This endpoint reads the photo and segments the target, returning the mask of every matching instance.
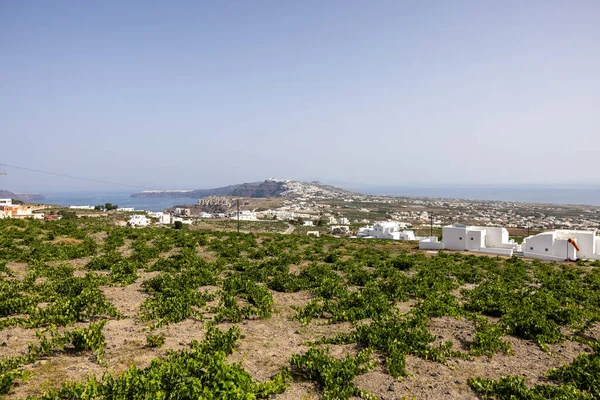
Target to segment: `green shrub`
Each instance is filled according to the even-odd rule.
[[[354,378],[359,375],[367,372],[374,368],[375,363],[370,362],[371,351],[367,350],[361,350],[355,358],[348,355],[343,359],[337,359],[329,356],[329,348],[319,349],[313,347],[305,353],[292,356],[290,362],[297,372],[306,379],[316,381],[323,390],[323,399],[328,400],[339,400],[348,399],[354,396],[370,399],[376,399],[376,397],[363,390],[356,387],[353,383]]]
[[[189,349],[176,352],[170,351],[164,359],[155,359],[148,368],[141,369],[133,366],[118,377],[107,373],[99,380],[93,376],[88,377],[86,382],[68,382],[61,387],[51,389],[42,395],[31,399],[47,400],[62,399],[93,399],[97,400],[120,399],[224,399],[233,400],[264,399],[284,391],[289,381],[289,373],[285,370],[264,382],[255,381],[238,363],[228,363],[227,356],[231,354],[240,335],[239,329],[233,328],[224,332],[210,326],[204,340],[200,343],[193,341]]]
[[[499,352],[502,352],[508,354],[512,354],[512,346],[506,341],[500,338],[505,334],[500,324],[493,323],[484,317],[472,316],[468,318],[473,321],[475,328],[475,334],[470,349],[471,354],[477,356],[486,355],[490,357]]]
[[[165,342],[165,335],[163,334],[149,334],[147,335],[146,336],[146,347],[153,348],[159,348],[163,346]]]

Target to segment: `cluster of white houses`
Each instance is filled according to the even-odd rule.
[[[426,250],[448,250],[469,251],[490,254],[512,256],[515,252],[522,253],[524,257],[552,261],[584,259],[600,260],[600,237],[596,235],[596,231],[556,230],[542,233],[524,238],[522,245],[509,238],[509,234],[506,228],[498,227],[483,227],[455,224],[443,227],[441,242],[435,237],[425,238],[419,241],[419,248]]]
[[[177,216],[172,216],[171,214],[163,212],[158,212],[146,211],[145,214],[134,214],[130,216],[127,222],[130,226],[135,227],[145,227],[149,225],[154,221],[150,218],[154,219],[156,224],[163,225],[167,225],[179,221],[184,224],[191,225],[193,221],[190,219]]]
[[[419,249],[436,250],[446,249],[449,250],[461,250],[509,256],[512,256],[514,252],[520,252],[522,247],[513,240],[509,239],[509,234],[506,228],[496,227],[481,227],[456,224],[442,227],[442,241],[438,241],[437,237],[429,237],[421,240],[419,243]]]
[[[406,225],[402,223],[391,221],[386,222],[377,222],[372,226],[367,226],[359,229],[357,233],[357,238],[375,238],[380,239],[403,240],[416,240],[414,232],[410,230],[400,230],[406,227]]]

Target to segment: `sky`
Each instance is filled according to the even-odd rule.
[[[0,163],[155,189],[196,189],[275,178],[384,185],[415,185],[600,184],[600,2],[596,0],[560,1],[496,1],[326,0],[285,1],[249,0],[196,1],[0,1]],[[0,178],[0,189],[18,191],[111,190],[119,187],[1,167],[9,174]]]

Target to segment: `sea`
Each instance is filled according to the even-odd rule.
[[[159,211],[178,205],[191,204],[197,203],[197,199],[189,198],[131,198],[129,193],[115,193],[71,192],[69,193],[44,193],[45,199],[38,202],[44,204],[53,204],[67,207],[72,205],[79,206],[92,205],[90,206],[102,205],[109,203],[116,205],[122,208],[134,208],[134,210]]]
[[[374,186],[355,188],[349,186],[344,188],[366,194],[386,195],[408,197],[421,197],[454,199],[491,200],[513,202],[553,204],[567,204],[600,206],[600,187],[474,187],[449,186],[445,187],[387,186]],[[53,204],[64,206],[79,205],[98,205],[108,203],[116,204],[122,207],[132,207],[136,210],[159,211],[178,205],[197,203],[197,199],[193,198],[132,198],[129,193],[71,192],[69,193],[43,193],[47,198],[40,203]]]
[[[356,191],[364,193],[395,196],[441,198],[454,199],[487,200],[528,203],[553,204],[591,205],[600,206],[600,187],[595,186],[563,187],[532,186],[526,187],[471,187],[465,186],[429,187],[413,187],[409,186],[395,187],[390,186],[378,187],[374,186],[356,189]]]

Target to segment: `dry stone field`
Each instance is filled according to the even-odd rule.
[[[414,250],[414,243],[259,233],[238,233],[209,230],[139,229],[120,227],[101,217],[54,221],[0,220],[0,393],[7,399],[379,399],[571,399],[600,398],[600,267],[587,263],[552,264],[515,258],[498,258],[457,253],[427,254]]]

